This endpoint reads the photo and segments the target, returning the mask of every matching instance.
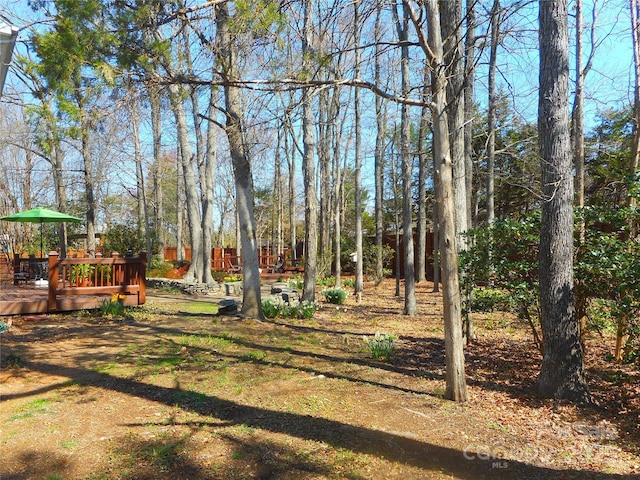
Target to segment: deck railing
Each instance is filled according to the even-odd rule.
[[[70,258],[60,259],[57,252],[50,252],[48,260],[48,311],[56,311],[61,297],[66,297],[78,295],[98,295],[121,294],[125,295],[124,304],[129,305],[140,305],[146,302],[146,286],[145,279],[147,256],[145,252],[140,252],[139,257],[120,257],[118,253],[113,253],[111,257],[103,258],[99,256],[95,258]]]

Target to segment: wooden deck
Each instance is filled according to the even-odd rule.
[[[146,300],[146,284],[145,279],[146,257],[143,253],[137,258],[120,258],[117,254],[109,258],[59,259],[57,253],[51,252],[48,260],[47,283],[40,288],[34,279],[23,282],[19,280],[10,285],[5,281],[0,286],[0,316],[48,313],[98,308],[105,299],[109,299],[115,294],[123,294],[125,306],[143,305]],[[83,280],[77,273],[81,271],[89,272]]]

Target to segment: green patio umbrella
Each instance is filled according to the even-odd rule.
[[[16,222],[21,222],[40,223],[41,243],[41,254],[44,255],[43,248],[43,242],[42,223],[80,222],[84,221],[80,218],[76,217],[52,210],[45,208],[35,208],[30,210],[25,211],[6,216],[0,217],[1,220]]]

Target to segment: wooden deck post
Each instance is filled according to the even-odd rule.
[[[139,267],[138,275],[139,289],[139,304],[145,304],[146,300],[146,276],[147,256],[147,252],[140,252],[139,255],[140,260]]]
[[[48,258],[48,293],[47,310],[51,312],[57,310],[56,292],[58,287],[59,271],[59,265],[58,260],[59,254],[54,251],[50,251]]]

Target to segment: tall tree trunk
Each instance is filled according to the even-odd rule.
[[[185,281],[203,281],[200,275],[202,271],[202,230],[200,208],[194,170],[195,159],[191,148],[184,106],[180,89],[177,85],[169,85],[171,107],[175,117],[179,147],[179,160],[184,180],[186,207],[191,244],[191,263],[185,277]],[[180,202],[177,208],[182,208]]]
[[[141,237],[144,236],[145,240],[146,251],[151,253],[151,236],[144,178],[144,173],[139,133],[139,116],[137,99],[133,98],[131,104],[131,113],[134,147],[134,153],[136,169],[136,187],[138,218],[138,232]]]
[[[434,156],[436,163],[436,183],[440,228],[440,248],[442,269],[444,326],[445,334],[446,382],[445,398],[459,402],[465,402],[468,397],[465,374],[461,313],[461,303],[458,270],[458,251],[456,243],[457,236],[455,220],[456,208],[454,197],[453,167],[449,142],[449,125],[446,108],[446,97],[447,80],[445,73],[439,13],[437,0],[425,0],[428,27],[428,42],[431,54],[428,58],[432,73],[432,111],[434,135]]]
[[[541,0],[539,4],[540,77],[539,98],[539,154],[541,158],[543,203],[542,210],[539,265],[541,321],[543,333],[543,359],[537,382],[538,391],[543,398],[565,399],[578,403],[591,402],[585,375],[574,302],[573,263],[573,186],[568,114],[568,16],[566,0],[547,1]]]
[[[584,185],[585,178],[584,173],[584,74],[582,66],[583,27],[582,0],[576,0],[575,5],[575,15],[576,21],[575,32],[576,48],[575,64],[576,76],[575,99],[572,114],[572,134],[573,154],[575,173],[575,203],[577,207],[584,208],[584,196],[585,192]],[[580,220],[579,237],[581,242],[584,242],[585,227],[584,220]]]
[[[495,77],[497,57],[497,49],[499,42],[500,12],[500,0],[494,0],[491,12],[491,36],[489,65],[488,86],[488,111],[487,115],[488,133],[486,152],[487,162],[487,221],[490,226],[494,223],[495,215],[495,201],[494,197],[495,173],[495,155],[496,115],[497,104],[495,82]]]
[[[440,10],[443,46],[443,59],[447,70],[446,95],[446,104],[450,138],[451,158],[453,166],[453,181],[457,243],[459,249],[463,251],[466,247],[466,240],[463,235],[468,228],[467,209],[467,201],[464,147],[464,69],[462,49],[463,45],[462,34],[462,0],[441,1],[439,6]]]
[[[428,77],[428,72],[425,68],[424,89],[424,96],[425,105],[422,109],[420,120],[418,136],[418,159],[419,163],[418,180],[418,201],[417,236],[418,242],[416,253],[416,282],[426,282],[426,262],[427,254],[426,249],[427,227],[426,186],[429,156],[427,150],[427,140],[429,129],[429,110],[427,105],[428,99],[428,84],[430,83]]]
[[[291,248],[291,263],[296,266],[297,260],[296,249],[297,245],[296,224],[296,190],[295,186],[296,178],[296,149],[294,144],[290,149],[289,142],[289,136],[293,135],[289,116],[287,112],[285,120],[287,124],[287,133],[285,136],[285,154],[288,164],[288,205],[290,236],[289,240]]]
[[[67,207],[66,190],[62,175],[63,169],[63,156],[61,151],[60,140],[58,135],[56,126],[52,125],[53,131],[51,138],[51,159],[52,173],[56,195],[56,199],[58,211],[67,213]],[[66,223],[59,223],[60,258],[66,258],[67,254],[67,228]]]
[[[447,69],[446,86],[446,104],[449,127],[451,158],[453,169],[453,188],[455,211],[456,240],[458,251],[467,250],[467,242],[465,234],[469,227],[470,222],[468,216],[468,197],[470,193],[466,191],[467,181],[465,151],[465,118],[464,89],[465,85],[462,25],[462,0],[449,0],[440,3],[440,11],[443,45],[443,58]],[[466,343],[476,338],[470,307],[470,298],[467,298],[463,324],[463,335]]]
[[[405,284],[404,315],[414,315],[417,311],[417,305],[415,292],[414,247],[412,222],[413,218],[412,185],[412,159],[410,149],[411,135],[410,128],[409,107],[406,103],[401,105],[401,129],[400,134],[402,170],[403,207],[402,212],[402,228],[404,252],[404,278]],[[402,92],[403,96],[408,97],[410,93],[409,54],[408,45],[408,28],[409,18],[407,6],[403,4],[403,16],[401,21],[396,5],[393,11],[398,37],[401,44],[401,72]]]
[[[282,176],[282,160],[281,156],[282,144],[282,133],[279,128],[277,135],[277,145],[275,157],[274,174],[274,181],[276,200],[276,223],[274,243],[274,253],[279,256],[283,254],[283,233],[284,211],[284,202],[283,198],[284,184]]]
[[[89,257],[94,257],[96,252],[96,243],[95,226],[96,210],[94,190],[94,182],[91,158],[90,141],[90,122],[88,116],[80,90],[81,86],[77,84],[78,92],[76,98],[80,114],[82,153],[84,169],[85,198],[86,204],[87,252]]]
[[[330,127],[332,115],[332,101],[329,89],[323,89],[318,95],[318,114],[319,120],[316,125],[318,134],[318,138],[316,144],[319,174],[319,200],[319,248],[320,254],[321,270],[324,270],[324,264],[331,251],[331,205],[330,168],[331,160],[330,149],[332,129]],[[321,276],[328,272],[320,271]]]
[[[314,156],[315,144],[312,97],[311,87],[306,87],[302,93],[303,111],[302,115],[303,131],[303,180],[305,192],[305,251],[304,282],[301,300],[315,302],[315,295],[317,272],[317,251],[318,233],[317,218],[318,202],[315,184],[315,160]],[[312,53],[312,39],[313,0],[304,0],[304,28],[302,46],[303,66],[308,67],[309,58]]]
[[[475,66],[476,20],[475,6],[478,0],[466,0],[466,23],[465,48],[464,108],[465,114],[464,122],[465,164],[468,228],[474,227],[473,218],[473,206],[472,202],[473,194],[473,121],[475,116],[474,111]]]
[[[354,293],[356,297],[356,301],[360,303],[363,290],[363,254],[362,209],[362,171],[361,134],[360,90],[356,87],[354,94],[354,115],[355,137],[355,169],[354,173],[355,177],[355,235],[356,255],[355,274]],[[360,44],[360,30],[359,9],[360,1],[354,1],[354,19],[355,77],[360,79],[360,63],[361,59]]]
[[[440,223],[440,218],[437,198],[433,206],[433,223],[434,227],[433,232],[433,267],[434,271],[433,282],[433,292],[440,292],[440,231],[439,227]],[[436,161],[434,156],[434,178],[438,178],[435,173]]]
[[[185,204],[186,202],[184,193],[185,189],[184,184],[184,175],[181,174],[182,166],[180,148],[178,148],[177,156],[176,175],[176,196],[175,200],[176,216],[176,234],[177,256],[177,260],[180,264],[186,260],[184,247],[185,243],[184,226],[184,214],[186,209]]]
[[[202,167],[200,171],[201,183],[201,199],[203,216],[202,221],[202,245],[203,243],[202,260],[203,269],[202,276],[202,282],[213,285],[214,281],[211,270],[212,240],[214,228],[214,187],[217,156],[217,130],[219,127],[213,122],[208,122],[206,138],[206,147],[203,153]],[[209,106],[207,114],[208,118],[213,118],[217,114],[218,92],[218,87],[211,86],[210,91]]]
[[[376,281],[380,282],[384,279],[383,248],[384,220],[383,221],[384,158],[386,130],[386,125],[383,107],[383,98],[377,94],[375,100],[376,122],[375,165],[374,167],[375,183],[375,234],[376,256]],[[376,85],[381,85],[381,72],[380,59],[381,49],[379,40],[381,36],[380,29],[382,7],[381,2],[376,3],[375,38],[375,69],[374,76]]]
[[[163,181],[164,163],[161,158],[162,136],[160,97],[160,92],[157,86],[151,84],[147,89],[150,104],[153,145],[153,180],[154,220],[158,249],[158,256],[160,261],[164,261],[164,251],[166,244],[166,239],[164,227],[164,214]]]
[[[630,0],[630,4],[632,28],[632,36],[634,56],[634,100],[633,104],[634,122],[634,131],[633,144],[631,154],[630,172],[635,175],[637,173],[640,162],[640,5],[637,0]],[[636,222],[632,222],[630,235],[633,239],[638,235],[638,227]],[[635,197],[630,195],[629,198],[629,205],[634,208],[637,204]]]
[[[242,313],[251,317],[260,319],[264,318],[262,310],[260,286],[259,261],[253,206],[253,189],[250,159],[244,143],[242,124],[243,112],[239,88],[233,84],[239,79],[238,71],[236,46],[229,30],[229,7],[227,3],[221,3],[216,6],[217,34],[217,39],[219,50],[222,77],[224,81],[224,87],[226,115],[226,130],[233,166],[236,190],[236,201],[240,230],[243,266],[243,292]]]

